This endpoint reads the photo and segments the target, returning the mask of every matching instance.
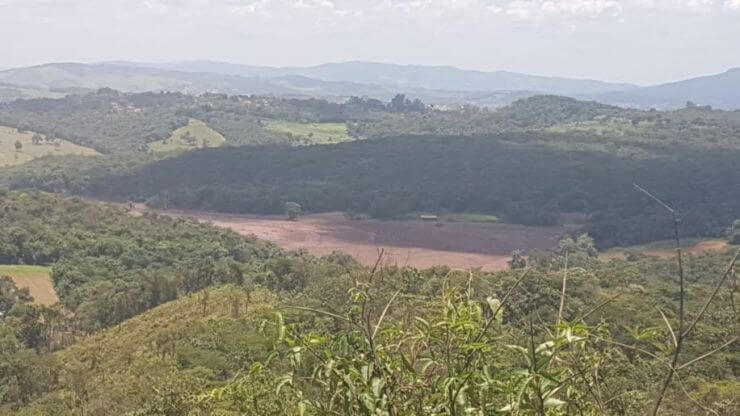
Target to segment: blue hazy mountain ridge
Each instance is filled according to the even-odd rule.
[[[722,73],[651,86],[639,86],[631,84],[531,75],[505,71],[488,72],[465,70],[449,66],[402,65],[368,62],[329,63],[310,67],[270,67],[201,60],[163,63],[143,63],[120,61],[90,64],[74,63],[55,63],[0,71],[0,82],[6,92],[5,100],[27,96],[49,96],[108,87],[127,92],[158,91],[179,91],[187,93],[215,92],[233,94],[260,94],[290,97],[344,98],[355,95],[387,99],[400,92],[433,104],[470,104],[494,106],[507,104],[517,99],[538,94],[556,94],[623,106],[666,109],[682,107],[689,101],[724,109],[740,108],[740,68],[734,68]]]

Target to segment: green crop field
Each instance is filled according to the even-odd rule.
[[[208,147],[218,147],[223,145],[226,141],[224,136],[212,129],[204,122],[194,119],[190,119],[188,125],[182,127],[176,130],[172,133],[171,137],[165,140],[154,142],[149,144],[149,148],[153,151],[160,152]]]
[[[35,301],[41,304],[50,305],[56,303],[58,299],[50,277],[51,267],[43,266],[13,265],[0,265],[0,276],[6,276],[11,277],[18,286],[28,288]]]
[[[35,133],[31,132],[20,132],[15,128],[0,126],[0,167],[4,167],[18,165],[43,156],[60,155],[98,155],[99,153],[92,149],[74,144],[65,140],[57,139],[47,142],[45,139],[38,144],[34,144],[32,139]],[[16,142],[21,144],[21,148],[16,148]]]
[[[337,143],[352,140],[348,133],[346,123],[300,123],[281,120],[265,120],[265,129],[275,132],[289,134],[300,140],[298,144],[326,144]]]

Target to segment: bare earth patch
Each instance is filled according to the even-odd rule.
[[[46,267],[38,266],[8,265],[0,265],[0,275],[11,277],[18,287],[28,288],[31,295],[36,303],[47,305],[52,305],[58,302],[58,298],[54,289],[50,276],[50,268]]]
[[[149,210],[163,215],[194,218],[247,235],[252,235],[273,242],[287,250],[304,249],[315,255],[327,255],[334,251],[343,251],[366,265],[376,262],[380,250],[384,250],[387,263],[424,268],[443,264],[452,268],[480,268],[488,270],[500,270],[506,268],[511,252],[517,248],[525,251],[553,249],[567,229],[563,227],[532,227],[519,225],[495,223],[445,223],[441,226],[429,222],[417,221],[400,221],[350,220],[340,213],[331,213],[303,216],[297,221],[288,221],[281,216],[233,215],[207,212],[172,210]],[[146,208],[138,207],[139,212]]]
[[[697,255],[705,252],[706,251],[720,251],[726,249],[729,243],[725,240],[706,240],[704,241],[700,241],[695,244],[684,247],[682,251],[687,254]],[[644,252],[645,255],[662,258],[672,257],[676,256],[676,250],[672,248],[670,249],[657,248],[655,249],[649,249]]]
[[[649,257],[666,258],[671,258],[676,256],[675,242],[669,240],[651,242],[644,245],[638,245],[629,247],[608,249],[599,256],[604,260],[617,259],[625,259],[628,252],[640,253]],[[720,251],[725,250],[729,247],[727,240],[713,239],[695,239],[684,239],[682,242],[682,253],[692,255],[700,255],[707,251]]]

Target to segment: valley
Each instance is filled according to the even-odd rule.
[[[386,102],[363,95],[340,100],[272,96],[169,92],[126,93],[103,88],[57,98],[18,100],[0,104],[2,131],[0,190],[0,414],[16,416],[85,416],[390,415],[630,416],[647,414],[658,398],[667,398],[659,415],[738,415],[737,273],[740,254],[739,113],[691,103],[672,111],[634,109],[552,95],[533,95],[497,109],[465,105],[440,108],[399,92]],[[671,213],[676,215],[683,255],[677,262]],[[658,392],[661,380],[681,374],[681,378]]]
[[[520,249],[526,252],[551,250],[555,248],[559,239],[568,231],[575,231],[574,227],[551,226],[547,227],[525,226],[499,223],[429,222],[418,220],[381,221],[377,220],[351,220],[341,213],[317,214],[302,216],[296,221],[287,221],[284,216],[235,215],[198,211],[166,210],[150,210],[139,204],[137,213],[151,212],[176,218],[187,218],[194,219],[272,242],[287,250],[305,250],[312,255],[323,256],[339,251],[349,254],[361,263],[371,266],[377,261],[380,251],[384,252],[386,264],[424,268],[444,265],[454,269],[506,270],[512,250]]]

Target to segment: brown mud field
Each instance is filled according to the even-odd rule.
[[[520,249],[525,252],[553,249],[561,237],[569,230],[565,227],[535,227],[497,223],[437,223],[411,220],[397,221],[350,220],[340,213],[328,213],[302,216],[296,221],[288,221],[282,216],[235,215],[209,212],[174,210],[151,210],[137,205],[136,212],[148,211],[163,215],[192,218],[273,242],[287,250],[304,249],[314,255],[326,255],[336,251],[343,251],[365,264],[373,264],[382,249],[386,263],[424,268],[439,265],[446,265],[452,268],[481,268],[487,270],[500,270],[506,268],[512,250]]]

